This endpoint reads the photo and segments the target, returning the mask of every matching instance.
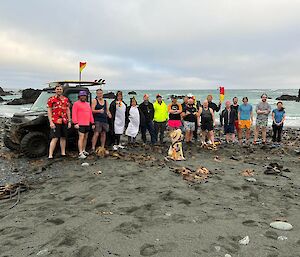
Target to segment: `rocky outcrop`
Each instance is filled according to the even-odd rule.
[[[109,99],[115,99],[116,96],[115,93],[111,92],[107,92],[109,93],[105,93],[103,96],[104,98]]]
[[[22,97],[18,99],[15,99],[7,103],[9,105],[14,105],[31,104],[35,102],[35,101],[38,97],[42,91],[43,90],[37,89],[35,89],[29,88],[22,91]]]
[[[296,101],[300,99],[296,96],[294,95],[281,95],[281,96],[276,98],[276,100],[291,101]]]
[[[0,87],[0,96],[13,95],[13,93],[9,91],[4,91],[2,87]]]

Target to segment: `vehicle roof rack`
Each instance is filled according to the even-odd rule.
[[[71,80],[59,81],[55,81],[47,83],[50,88],[53,88],[58,84],[62,85],[64,87],[74,87],[91,86],[101,86],[105,84],[106,84],[104,79],[98,79],[100,80],[90,81],[79,81]]]

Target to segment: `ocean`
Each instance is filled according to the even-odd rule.
[[[274,99],[284,94],[294,95],[298,95],[298,89],[265,89],[256,89],[246,90],[248,89],[241,90],[225,89],[225,100],[231,100],[235,96],[239,98],[239,102],[241,105],[243,96],[247,96],[250,104],[252,104],[254,108],[260,102],[260,98],[261,94],[265,93],[273,99],[268,99],[269,104],[272,106],[272,109],[276,107],[277,100]],[[159,93],[163,96],[166,103],[170,103],[170,97],[172,94],[176,95],[180,95],[193,94],[197,100],[203,101],[208,94],[212,94],[214,103],[219,103],[219,91],[215,89],[210,90],[133,90],[138,94],[135,96],[139,104],[141,102],[145,93],[149,94],[151,101],[155,101],[155,96]],[[300,127],[300,103],[293,101],[284,101],[284,105],[286,112],[286,121],[285,126],[292,127]],[[11,106],[1,103],[0,106],[0,116],[11,117],[16,112],[21,112],[30,109],[31,105]],[[128,104],[131,96],[128,94],[129,90],[123,90],[124,101]],[[7,96],[1,97],[4,99],[9,99],[16,98],[20,97],[20,94],[12,96]],[[116,90],[107,90],[104,87],[104,92],[112,91],[116,93]],[[92,93],[95,94],[95,89],[91,88]],[[271,126],[271,116],[269,119],[269,123]],[[224,104],[223,102],[222,108],[223,110]],[[218,118],[218,115],[215,116]]]

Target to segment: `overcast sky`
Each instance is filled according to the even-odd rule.
[[[97,78],[106,78],[108,88],[133,89],[198,89],[215,88],[219,85],[223,85],[227,88],[300,88],[300,0],[125,0],[87,0],[83,1],[59,0],[0,1],[0,86],[15,88],[20,87],[41,87],[48,81],[78,79],[78,71],[79,61],[87,61],[87,66],[82,74],[83,80],[93,80]]]

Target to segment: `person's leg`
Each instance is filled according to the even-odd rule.
[[[262,142],[265,143],[266,143],[266,128],[264,125],[262,128]]]
[[[229,143],[229,133],[226,133],[225,138],[226,138],[226,142]]]
[[[65,137],[61,137],[60,140],[61,155],[63,156],[66,155],[66,138]]]
[[[150,134],[151,139],[151,143],[154,144],[157,142],[157,139],[155,135],[153,122],[151,120],[148,124],[148,130]]]
[[[161,122],[160,127],[160,143],[163,143],[164,139],[164,135],[166,128],[166,122]]]
[[[160,130],[160,124],[161,123],[157,122],[154,121],[153,125],[154,123],[154,132],[156,140],[158,139],[158,135]]]
[[[206,140],[207,134],[206,130],[202,130],[202,143],[206,143]]]
[[[235,142],[235,133],[231,133],[231,136],[232,142]]]
[[[53,153],[55,149],[58,139],[59,138],[52,138],[52,139],[49,146],[49,154],[48,158],[53,158]]]
[[[210,131],[209,132],[209,138],[212,144],[214,145],[214,131],[212,130]]]
[[[277,131],[277,142],[281,142],[281,139],[283,126],[278,126]]]
[[[197,142],[198,134],[197,135],[198,127],[198,123],[196,120],[195,125],[195,130],[193,132],[193,136],[194,140],[196,140]]]
[[[101,133],[101,147],[105,147],[106,141],[106,133],[107,132],[103,131]]]
[[[146,143],[146,133],[147,127],[145,126],[147,125],[141,127],[141,133],[142,135],[141,136],[143,143]]]
[[[240,127],[238,131],[238,137],[239,143],[241,146],[242,142],[243,130],[244,129]]]
[[[277,126],[273,124],[272,127],[273,132],[272,139],[273,142],[276,142],[277,136]]]
[[[119,134],[115,134],[116,141],[116,145],[120,145],[120,139],[121,135]]]
[[[248,144],[249,143],[250,135],[251,131],[250,128],[247,128],[246,131],[246,143]]]
[[[92,150],[94,151],[96,146],[99,135],[99,132],[98,131],[94,131],[94,134],[92,140]],[[101,132],[101,136],[102,138],[102,134]]]
[[[254,133],[254,142],[256,143],[258,138],[259,132],[259,126],[256,125]],[[246,132],[246,136],[247,138],[247,134]],[[248,128],[247,131],[248,133]]]
[[[185,141],[188,143],[189,142],[190,132],[189,130],[186,130],[185,135]]]
[[[84,149],[83,148],[84,142],[84,138],[85,134],[80,132],[77,133],[79,134],[78,141],[78,146],[79,154],[80,154],[82,153]]]
[[[83,147],[83,151],[86,151],[87,139],[88,141],[88,135],[89,133],[88,132],[84,134],[83,146],[81,147]]]

